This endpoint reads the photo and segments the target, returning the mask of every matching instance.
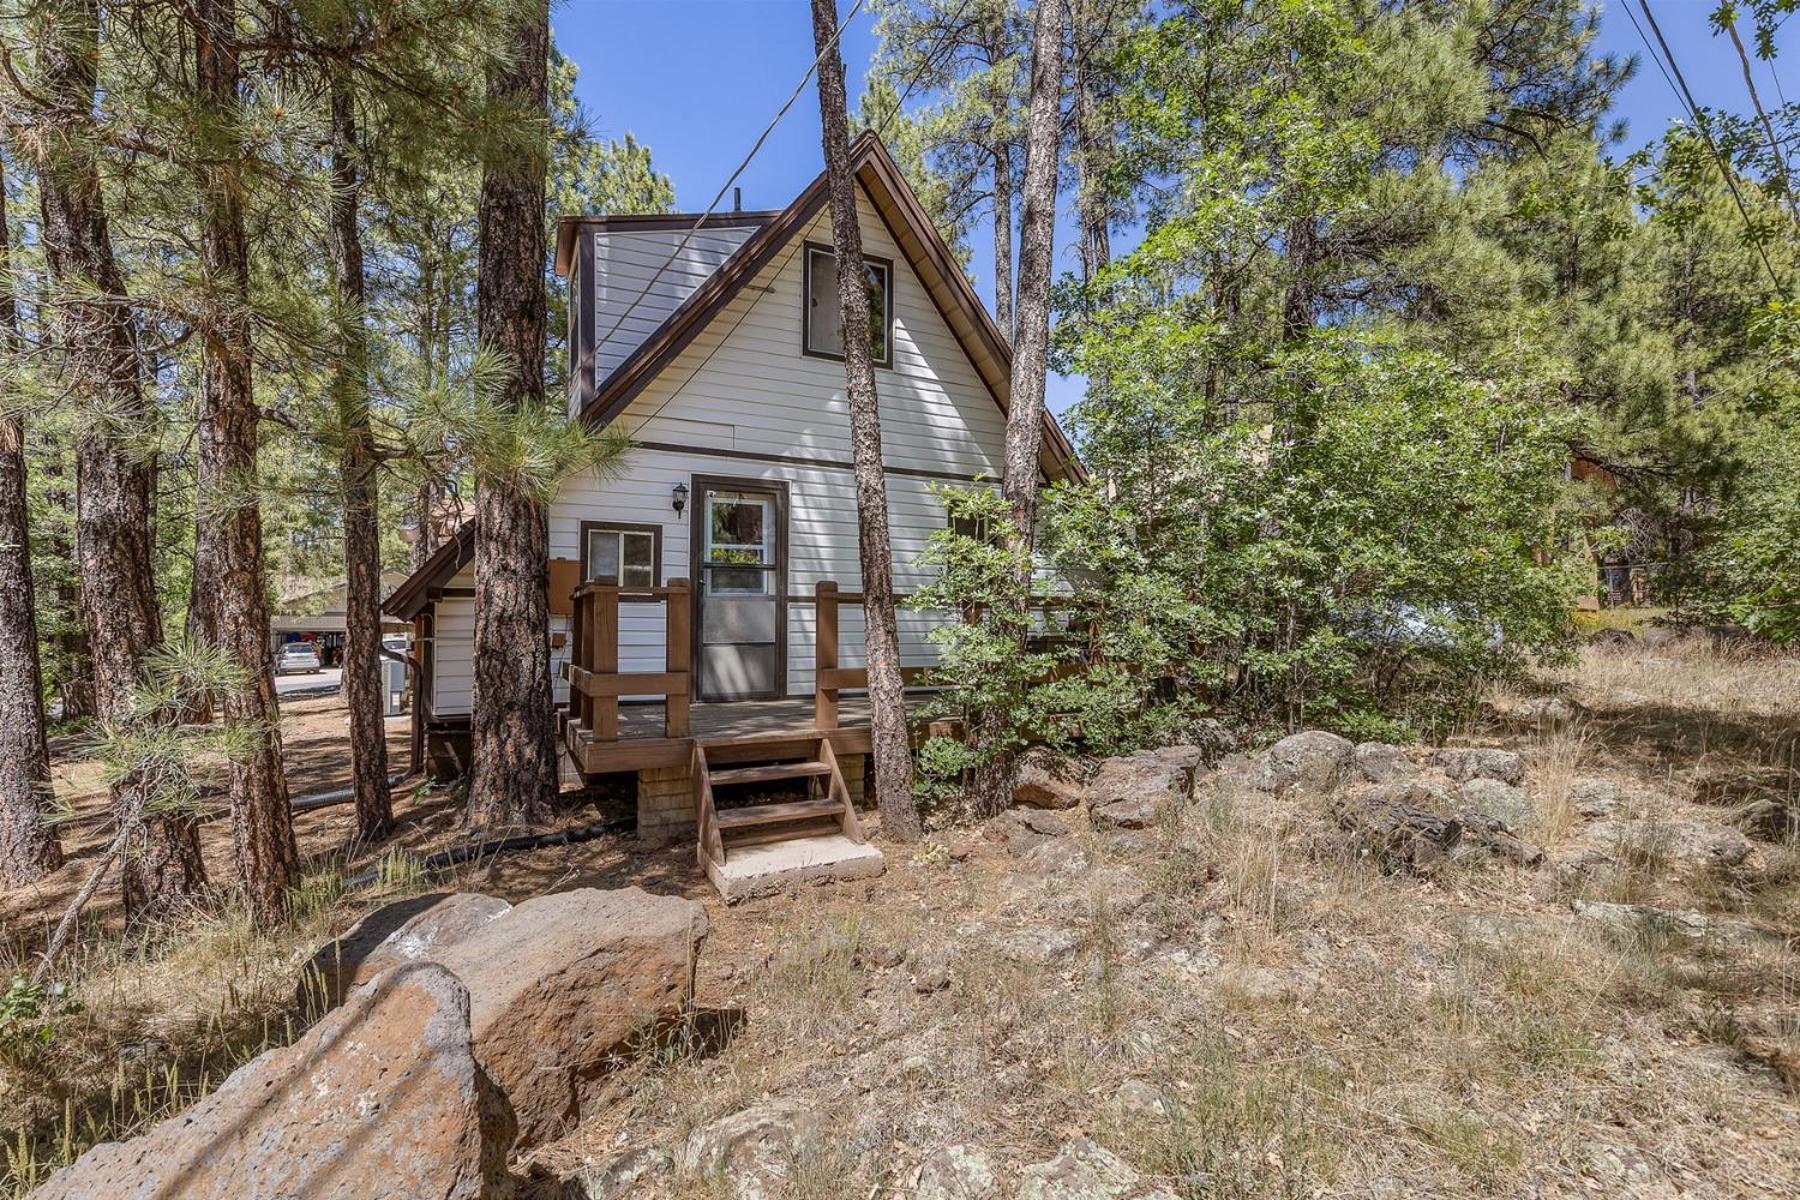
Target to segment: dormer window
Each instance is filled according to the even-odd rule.
[[[830,247],[807,242],[805,249],[804,293],[806,309],[804,316],[803,351],[809,355],[841,360],[843,356],[843,334],[834,251]],[[875,365],[892,367],[893,320],[892,309],[892,264],[887,260],[867,256],[865,266],[870,311],[869,330],[871,350]]]

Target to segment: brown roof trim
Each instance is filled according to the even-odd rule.
[[[558,222],[554,263],[555,273],[560,277],[567,277],[575,237],[581,228],[588,227],[611,231],[684,230],[695,227],[697,223],[703,228],[758,226],[767,223],[779,215],[779,209],[708,214],[696,213],[590,215],[564,217]]]
[[[382,611],[403,620],[411,620],[431,602],[434,592],[449,582],[475,555],[475,522],[471,520],[464,523],[453,537],[444,542],[418,569],[394,590],[382,604]]]
[[[825,205],[828,185],[822,172],[789,206],[764,224],[602,382],[581,413],[582,418],[598,428],[613,421],[758,273]],[[906,182],[899,168],[874,133],[864,132],[852,143],[851,166],[860,177],[866,168],[893,201],[925,254],[925,263],[908,259],[915,271],[926,269],[944,281],[951,294],[953,312],[933,298],[958,340],[965,338],[953,317],[961,316],[999,369],[995,376],[983,378],[1001,411],[1007,411],[1011,350]],[[1071,444],[1046,410],[1044,450],[1050,476],[1085,477]]]

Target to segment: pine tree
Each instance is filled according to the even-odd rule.
[[[878,401],[871,344],[859,332],[870,328],[870,302],[857,205],[859,189],[851,169],[848,115],[835,0],[812,0],[812,30],[818,61],[817,71],[823,147],[831,215],[855,480],[875,789],[884,834],[900,841],[916,841],[922,834],[912,793],[911,762],[892,577],[892,559]]]
[[[44,819],[51,791],[30,551],[23,411],[18,404],[23,373],[22,344],[15,302],[4,177],[0,173],[0,889],[30,884],[62,864],[62,851],[54,830]]]
[[[343,495],[346,633],[342,681],[351,724],[352,782],[359,840],[385,837],[394,822],[388,777],[381,649],[381,553],[379,527],[378,460],[370,415],[368,335],[364,310],[366,295],[360,213],[361,170],[360,143],[354,97],[346,69],[331,69],[328,93],[331,133],[331,258],[340,346],[331,381],[336,429],[341,442],[339,465]]]
[[[889,0],[879,7],[880,57],[875,71],[938,99],[922,123],[936,169],[949,180],[949,195],[962,198],[963,208],[951,210],[957,225],[985,198],[993,223],[994,319],[1009,342],[1014,328],[1013,214],[1021,130],[1019,116],[1025,22],[1016,0]]]
[[[211,638],[241,668],[241,680],[221,698],[226,727],[252,734],[253,749],[231,761],[229,795],[238,880],[247,908],[264,925],[278,922],[299,866],[278,727],[258,487],[259,410],[253,388],[250,255],[239,175],[246,163],[235,133],[240,116],[239,11],[235,0],[197,0],[191,15],[196,51],[193,60],[193,101],[203,143],[195,152],[201,271],[215,302],[200,330],[203,345],[198,417],[197,521],[194,553],[196,590],[214,598]]]
[[[60,0],[36,10],[37,73],[26,101],[36,125],[33,138],[42,211],[42,237],[54,289],[50,295],[62,372],[78,414],[76,547],[82,609],[93,666],[98,715],[104,723],[124,721],[132,710],[145,657],[161,646],[162,632],[152,562],[154,410],[144,396],[136,322],[114,251],[98,165],[102,141],[94,119],[100,23],[96,0]],[[116,824],[122,829],[142,829],[142,840],[124,859],[122,878],[126,912],[138,918],[164,913],[199,891],[206,881],[195,824],[184,813],[147,814],[139,782],[128,772],[110,788]]]
[[[541,819],[558,785],[554,711],[549,667],[547,583],[548,519],[545,500],[506,475],[478,476],[476,503],[476,617],[473,648],[472,759],[468,812],[471,823],[484,826]],[[545,402],[544,357],[547,331],[544,277],[547,158],[548,10],[545,0],[522,6],[508,41],[509,60],[489,72],[489,102],[509,107],[528,134],[513,145],[490,147],[484,163],[479,212],[478,326],[480,347],[500,363],[495,406],[509,413],[542,412]]]

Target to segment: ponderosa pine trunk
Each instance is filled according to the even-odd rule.
[[[922,832],[912,790],[912,771],[892,580],[892,558],[879,411],[870,341],[870,307],[857,204],[857,186],[851,170],[847,104],[842,61],[838,50],[836,0],[811,0],[812,24],[816,52],[822,135],[843,335],[842,339],[856,491],[868,685],[871,712],[873,780],[884,835],[902,842],[918,841]]]
[[[354,101],[344,69],[333,71],[330,93],[332,199],[330,218],[333,268],[339,308],[340,347],[332,382],[340,446],[340,481],[343,492],[343,534],[346,582],[345,607],[346,629],[342,678],[350,719],[352,778],[358,840],[369,841],[384,837],[393,827],[383,703],[380,614],[381,569],[378,518],[378,464],[369,407],[368,340],[364,317],[365,289],[364,258],[359,226],[360,153]]]
[[[1015,336],[1013,277],[1012,184],[1011,147],[1005,140],[996,140],[993,151],[993,189],[995,318],[1002,335],[1010,345]]]
[[[52,791],[44,723],[43,690],[31,565],[23,420],[16,397],[0,395],[0,890],[33,883],[62,864],[61,848],[53,827],[45,822],[45,807]],[[15,363],[22,347],[12,286],[4,180],[0,176],[0,361]]]
[[[554,702],[549,667],[548,604],[548,523],[546,506],[519,484],[504,478],[477,479],[470,820],[484,826],[540,820],[558,788]],[[485,165],[479,203],[478,334],[480,345],[506,363],[501,402],[520,411],[545,404],[543,372],[547,319],[544,281],[547,138],[533,137],[527,149],[490,155]],[[514,32],[510,61],[489,70],[489,99],[537,114],[547,112],[548,7],[544,0],[533,0]]]
[[[1103,180],[1106,162],[1112,151],[1108,130],[1101,128],[1095,69],[1091,58],[1096,46],[1089,44],[1079,48],[1074,73],[1075,156],[1077,171],[1077,214],[1081,231],[1080,254],[1084,281],[1089,281],[1110,263],[1109,209]]]
[[[66,387],[74,405],[100,419],[83,420],[77,442],[76,556],[98,718],[118,722],[131,714],[144,657],[163,641],[152,568],[153,464],[134,442],[154,418],[143,392],[135,322],[113,251],[96,160],[98,139],[93,120],[98,54],[98,7],[95,0],[62,0],[39,10],[39,89],[48,103],[39,116],[38,167],[43,243],[54,284],[53,303]],[[122,860],[121,875],[124,909],[131,920],[159,917],[200,891],[206,879],[195,822],[185,814],[148,817],[142,811],[138,782],[124,779],[110,790],[116,825],[144,827],[144,841]]]
[[[1016,315],[1005,438],[1003,490],[1011,510],[1013,548],[1031,551],[1036,513],[1050,326],[1050,299],[1060,126],[1063,31],[1063,5],[1057,0],[1040,0],[1035,16],[1016,294]],[[1008,755],[990,755],[976,774],[972,787],[977,808],[992,812],[1005,805],[1010,795],[1013,765]],[[992,744],[997,740],[1006,714],[993,714],[978,722],[977,740]],[[1019,580],[1021,598],[1030,580]]]
[[[1039,456],[1042,443],[1050,322],[1050,303],[1059,144],[1063,5],[1052,0],[1041,0],[1036,9],[1031,83],[1027,123],[1027,153],[1021,202],[1021,223],[1016,292],[1016,329],[1012,358],[1005,442],[1004,490],[1012,509],[1015,540],[1030,547],[1037,503]]]
[[[242,675],[221,697],[222,721],[245,734],[244,748],[227,769],[237,880],[251,918],[267,928],[284,917],[287,890],[298,878],[299,865],[281,751],[257,488],[259,420],[252,379],[252,315],[249,299],[249,259],[240,181],[230,164],[218,162],[213,151],[198,168],[200,261],[214,300],[203,328],[197,437],[195,579],[215,597],[215,642]],[[235,0],[195,0],[195,101],[200,112],[224,129],[238,116],[240,82]]]

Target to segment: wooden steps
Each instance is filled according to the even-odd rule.
[[[773,782],[794,779],[830,776],[831,768],[826,764],[817,760],[788,763],[779,763],[757,766],[711,770],[711,781],[714,787]]]
[[[717,819],[722,831],[728,833],[742,829],[821,817],[836,817],[842,808],[835,799],[827,798],[798,801],[757,804],[717,811]]]
[[[786,841],[817,838],[824,831],[861,846],[865,839],[828,734],[783,735],[724,738],[713,741],[697,739],[692,744],[690,767],[694,792],[699,860],[717,884],[734,850]],[[750,797],[749,802],[720,807],[721,790],[791,782],[806,790],[803,797],[794,799],[790,793]]]

